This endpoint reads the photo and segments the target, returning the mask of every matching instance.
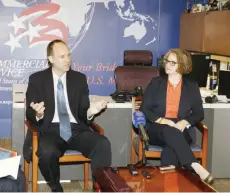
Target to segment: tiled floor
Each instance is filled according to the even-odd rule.
[[[91,191],[89,190],[84,190],[83,187],[83,182],[79,181],[74,182],[68,183],[63,183],[63,187],[65,192],[74,192]],[[213,185],[214,188],[219,192],[230,192],[230,179],[216,179],[214,184]],[[45,184],[40,184],[38,188],[39,188],[38,191],[41,192],[48,192],[50,191],[49,187]],[[92,183],[90,183],[90,187],[92,187]]]
[[[213,185],[214,188],[219,192],[230,192],[230,179],[216,179]]]
[[[65,192],[81,192],[83,191],[86,192],[84,191],[88,192],[87,191],[91,192],[92,184],[93,183],[89,182],[90,189],[88,190],[84,190],[84,185],[83,181],[74,181],[76,182],[66,183],[62,183],[63,188]],[[38,187],[38,192],[49,192],[51,191],[48,185],[46,184],[39,184]],[[29,184],[29,192],[31,191],[31,187]]]

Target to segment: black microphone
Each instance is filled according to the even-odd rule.
[[[139,111],[137,111],[133,113],[133,124],[135,128],[139,128],[140,130],[141,136],[143,140],[148,147],[149,144],[149,138],[146,132],[144,127],[146,123],[146,120],[144,115],[143,112]]]

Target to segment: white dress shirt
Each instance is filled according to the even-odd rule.
[[[67,93],[66,78],[66,73],[64,73],[60,78],[62,82],[64,90],[64,94],[66,103],[67,110],[69,117],[71,123],[77,123],[77,122],[72,114],[70,109],[69,104]],[[55,73],[56,72],[52,71],[53,77],[54,87],[55,103],[55,107],[54,116],[52,122],[53,123],[59,123],[59,119],[57,105],[57,86],[59,78]]]

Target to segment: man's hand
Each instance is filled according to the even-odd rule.
[[[107,101],[102,100],[100,101],[90,103],[90,109],[91,113],[95,115],[96,114],[97,114],[107,107]]]
[[[96,114],[97,114],[107,107],[107,101],[101,100],[102,101],[94,102],[90,103],[90,107],[87,112],[87,117],[90,118]]]
[[[189,123],[185,120],[180,120],[182,121],[178,121],[176,124],[176,128],[178,128],[182,133],[188,124],[189,126]]]
[[[36,120],[38,121],[43,118],[44,114],[45,107],[44,106],[44,102],[36,103],[32,102],[30,105],[30,106],[34,111],[35,109],[36,115]]]

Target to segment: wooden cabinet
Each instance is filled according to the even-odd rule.
[[[198,13],[184,14],[181,15],[180,28],[180,48],[201,52],[205,52],[215,54],[222,55],[226,55],[230,56],[230,10],[225,10],[221,11],[203,12]]]

